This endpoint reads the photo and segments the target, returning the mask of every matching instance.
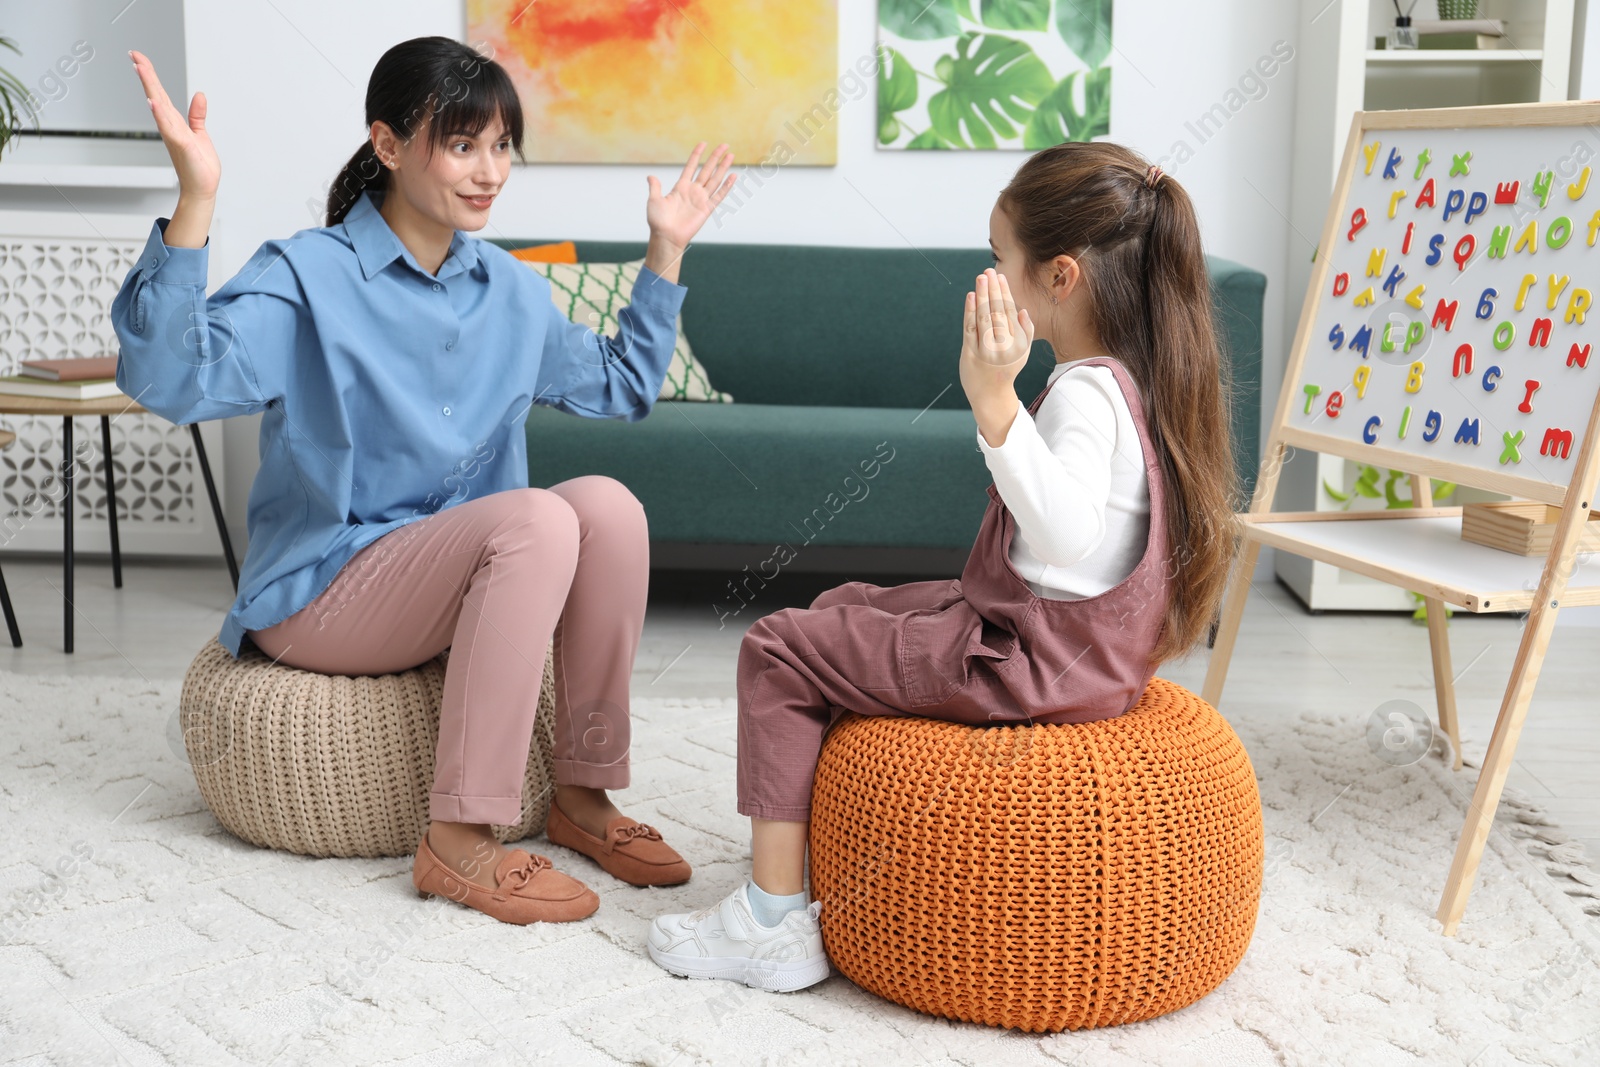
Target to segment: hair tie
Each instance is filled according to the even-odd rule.
[[[1158,165],[1152,164],[1148,169],[1144,184],[1148,187],[1153,189],[1156,188],[1156,184],[1164,173]]]

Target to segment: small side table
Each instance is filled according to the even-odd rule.
[[[73,519],[75,512],[73,490],[73,416],[98,416],[100,420],[104,471],[107,490],[114,586],[120,588],[122,583],[114,473],[111,457],[110,418],[115,415],[148,413],[146,409],[126,395],[86,400],[72,400],[0,394],[0,414],[63,417],[63,448],[62,481],[64,489],[62,513],[64,544],[64,651],[71,654],[74,643],[73,575],[74,571]],[[198,424],[190,424],[193,442],[235,590],[239,587],[239,571]],[[6,597],[6,616],[12,628],[13,644],[20,645],[20,636],[12,619],[9,602]]]

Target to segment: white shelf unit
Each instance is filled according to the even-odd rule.
[[[1506,31],[1500,49],[1391,51],[1373,46],[1394,22],[1395,8],[1389,0],[1301,0],[1296,61],[1298,66],[1291,182],[1291,245],[1286,293],[1290,294],[1283,351],[1289,349],[1311,273],[1313,249],[1322,227],[1354,111],[1457,106],[1569,99],[1575,0],[1479,0],[1478,17],[1503,19]],[[1402,589],[1324,562],[1285,553],[1274,553],[1276,574],[1311,610],[1359,610],[1414,611],[1417,603]],[[1339,511],[1344,506],[1322,490],[1324,481],[1349,492],[1358,466],[1338,456],[1298,452],[1284,465],[1274,511]],[[1454,495],[1435,501],[1441,505],[1506,499],[1506,495],[1458,486]],[[1420,0],[1411,14],[1414,19],[1437,19],[1436,0]],[[1383,510],[1386,501],[1359,497],[1350,510]],[[1399,494],[1410,497],[1404,478]]]

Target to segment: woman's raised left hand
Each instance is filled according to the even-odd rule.
[[[652,234],[679,250],[683,250],[734,185],[737,175],[726,175],[733,154],[727,143],[720,144],[702,166],[698,162],[707,142],[702,141],[696,145],[674,187],[663,196],[659,180],[653,175],[648,177],[647,221]]]

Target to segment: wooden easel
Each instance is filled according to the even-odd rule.
[[[1596,392],[1569,480],[1556,482],[1470,463],[1460,463],[1291,425],[1291,406],[1299,400],[1303,372],[1324,296],[1330,292],[1336,242],[1344,242],[1348,196],[1367,135],[1384,131],[1585,126],[1600,122],[1600,103],[1569,103],[1355,113],[1249,511],[1240,514],[1242,544],[1221,614],[1202,695],[1215,706],[1220,698],[1261,545],[1336,565],[1421,594],[1426,601],[1439,724],[1453,745],[1455,770],[1462,766],[1444,604],[1476,612],[1528,611],[1526,625],[1436,916],[1446,936],[1456,935],[1560,608],[1600,604],[1600,567],[1584,567],[1572,582],[1581,524],[1587,519],[1600,466],[1600,388]],[[1379,512],[1270,512],[1281,468],[1291,446],[1405,471],[1410,477],[1415,508]],[[1430,484],[1432,476],[1563,507],[1548,554],[1542,561],[1459,540],[1461,507],[1432,507]],[[1600,283],[1600,246],[1581,250],[1597,267],[1590,277]],[[1585,387],[1600,385],[1600,367],[1588,368]],[[1600,207],[1599,181],[1586,207]]]

